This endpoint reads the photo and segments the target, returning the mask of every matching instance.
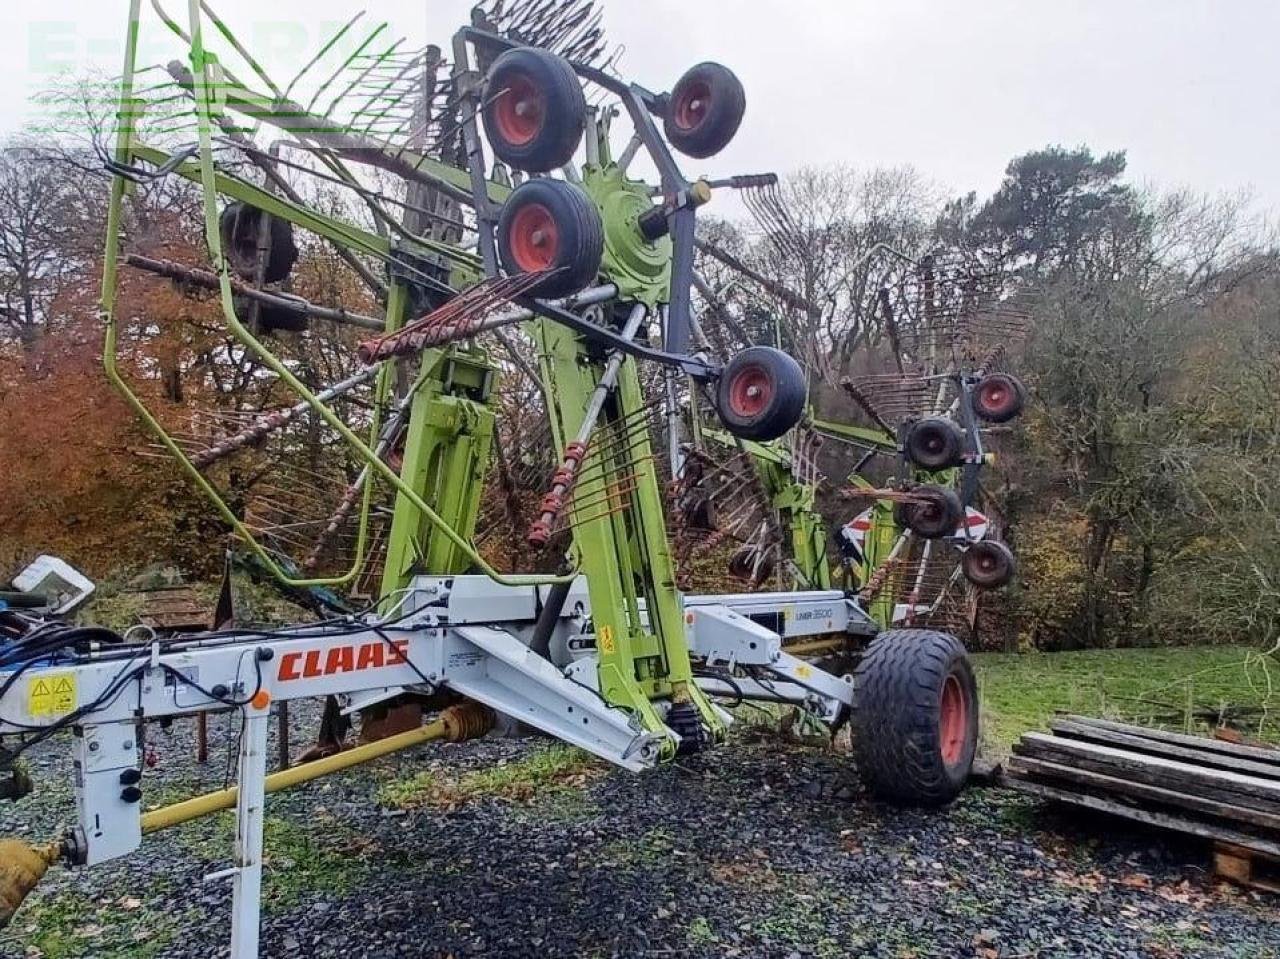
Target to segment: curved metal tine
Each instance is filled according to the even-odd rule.
[[[529,0],[513,9],[508,22],[504,24],[504,29],[509,32],[519,32],[526,43],[537,45],[535,39],[530,33],[534,28],[542,25],[548,14],[556,4],[558,0]]]
[[[400,80],[419,65],[425,52],[420,52],[409,59],[405,66],[379,90],[374,92],[359,110],[352,114],[350,122],[354,125],[357,117],[363,116],[365,111],[390,90]],[[363,130],[361,134],[367,136],[373,125],[402,100],[406,94],[402,92],[399,97],[394,98],[383,111],[375,116]]]
[[[323,115],[323,119],[330,119],[334,111],[340,102],[363,82],[367,76],[386,60],[394,55],[406,38],[402,37],[393,42],[386,50],[372,58],[370,65],[357,75],[355,79],[331,101],[328,108]]]
[[[234,35],[206,0],[200,0],[200,7],[218,31],[226,40],[277,98],[281,98],[281,91],[272,81],[269,76],[253,57],[239,42]],[[227,77],[237,83],[232,75],[228,73]]]
[[[457,115],[447,127],[441,127],[434,138],[420,148],[424,153],[440,146],[447,138],[452,136],[460,130],[469,122],[479,117],[486,107],[508,91],[504,90],[494,94],[487,98],[480,101],[476,108],[467,116],[463,116],[463,108],[467,105],[459,102],[459,110]]]
[[[389,26],[388,22],[384,21],[376,26],[355,49],[318,87],[306,106],[307,113],[314,112],[315,105],[338,77],[349,68],[360,58],[365,55],[367,49]]]
[[[801,257],[805,254],[803,231],[791,216],[785,205],[777,186],[773,185],[759,190],[757,200],[775,225],[775,242],[783,243],[793,253]]]
[[[600,25],[603,19],[603,11],[587,5],[572,17],[566,18],[565,27],[567,34],[557,44],[558,50],[566,59],[593,64],[604,50],[604,35]]]

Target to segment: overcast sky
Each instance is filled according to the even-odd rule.
[[[626,46],[622,72],[653,89],[666,89],[692,63],[713,58],[735,69],[746,85],[749,109],[738,139],[714,161],[686,163],[686,173],[783,172],[804,164],[846,162],[860,167],[911,164],[950,191],[992,191],[1011,156],[1050,143],[1127,150],[1133,179],[1165,186],[1189,186],[1211,192],[1252,188],[1261,208],[1280,211],[1280,71],[1277,67],[1280,11],[1276,0],[713,0],[602,0],[610,42]],[[0,132],[10,133],[38,116],[28,98],[61,71],[91,64],[118,72],[124,35],[126,0],[1,0],[0,79],[13,95],[0,99]],[[278,77],[287,76],[309,59],[331,29],[361,6],[344,0],[212,0],[215,8]],[[468,0],[365,0],[366,22],[385,20],[417,46],[431,40],[444,46],[471,4]],[[167,38],[146,1],[143,37]],[[162,0],[173,14],[184,20],[186,0]],[[170,59],[173,47],[151,47],[155,59]]]

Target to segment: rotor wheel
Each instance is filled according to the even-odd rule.
[[[718,63],[704,62],[693,67],[682,76],[671,92],[664,118],[664,131],[668,140],[676,150],[691,158],[704,159],[719,153],[735,136],[745,112],[745,92],[740,81],[733,72]]]
[[[927,417],[917,421],[908,428],[904,441],[904,450],[909,460],[919,468],[932,471],[954,467],[962,462],[964,447],[964,437],[959,425],[947,417]]]
[[[964,645],[950,634],[928,630],[906,629],[881,632],[870,644],[854,673],[854,703],[852,714],[854,753],[860,777],[875,797],[902,805],[941,806],[955,799],[967,781],[977,749],[979,713],[976,679]]]
[[[717,413],[729,432],[743,439],[766,441],[780,437],[797,424],[803,416],[807,392],[804,372],[791,356],[772,347],[749,347],[732,358],[722,371],[717,387],[716,400]]]
[[[965,515],[963,506],[956,492],[949,488],[933,485],[924,485],[913,491],[918,500],[898,504],[896,514],[899,524],[925,539],[936,539],[954,535]]]
[[[598,209],[587,194],[575,185],[559,180],[541,178],[528,181],[512,192],[502,209],[497,228],[498,253],[504,270],[510,275],[546,273],[529,291],[529,295],[546,298],[564,297],[579,291],[593,282],[599,272],[603,255],[603,230]]]
[[[994,373],[983,377],[973,388],[972,399],[974,412],[981,419],[988,422],[998,424],[1009,422],[1021,414],[1025,405],[1025,387],[1018,379],[1008,374]]]
[[[227,205],[219,215],[219,238],[223,253],[232,271],[245,279],[254,279],[257,274],[259,245],[262,217],[270,217],[270,246],[263,277],[264,283],[279,283],[289,276],[298,257],[292,223],[239,200]]]
[[[519,47],[504,52],[493,62],[485,81],[482,112],[485,132],[495,155],[515,169],[533,173],[541,173],[562,167],[572,159],[585,130],[586,104],[580,81],[568,61],[548,51],[532,47]]]
[[[982,540],[971,545],[965,550],[961,563],[963,573],[972,584],[981,589],[997,589],[1006,585],[1015,577],[1017,565],[1015,557],[1007,545],[996,540]]]

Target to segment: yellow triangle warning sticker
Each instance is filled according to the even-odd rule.
[[[33,717],[57,717],[74,711],[77,705],[77,680],[74,673],[59,673],[32,678],[28,684],[28,712]]]

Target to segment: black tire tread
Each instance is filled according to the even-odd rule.
[[[562,268],[538,283],[529,291],[529,295],[548,299],[567,296],[582,290],[594,281],[600,271],[604,247],[604,231],[599,209],[585,191],[567,181],[541,178],[527,181],[511,193],[500,215],[497,233],[499,257],[505,271],[512,276],[520,272],[511,254],[508,233],[511,220],[520,204],[530,200],[542,203],[552,210],[562,236],[574,238],[571,245],[567,240],[559,258]]]
[[[894,629],[881,632],[869,645],[854,674],[855,699],[852,716],[855,760],[862,780],[876,797],[900,804],[938,806],[951,802],[960,791],[972,760],[972,749],[959,779],[947,771],[940,754],[937,708],[941,687],[956,662],[960,662],[971,692],[976,744],[977,690],[964,646],[951,634],[921,629]]]
[[[956,466],[961,463],[964,451],[964,435],[959,425],[949,417],[931,416],[916,421],[908,427],[904,443],[905,452],[913,464],[923,469],[938,470]],[[946,448],[943,453],[934,455],[918,449],[919,437],[926,429],[945,430]]]
[[[664,118],[664,133],[673,147],[683,154],[695,159],[706,159],[718,153],[730,142],[740,126],[746,107],[745,91],[740,81],[732,71],[720,64],[708,61],[695,65],[682,76],[673,90],[670,102],[674,103],[679,86],[700,76],[710,85],[717,103],[716,116],[695,131],[683,130],[675,123],[671,113],[673,108],[669,107]]]
[[[716,392],[716,410],[726,429],[734,435],[744,439],[766,442],[782,436],[802,419],[807,395],[807,386],[803,371],[793,357],[782,351],[768,346],[752,346],[735,355],[722,371]],[[777,389],[772,407],[750,421],[741,419],[732,413],[728,401],[728,385],[738,370],[754,363],[769,369]]]
[[[572,159],[585,130],[586,102],[581,84],[572,66],[565,59],[545,50],[533,47],[520,47],[507,50],[496,59],[488,71],[484,97],[486,105],[482,112],[485,130],[494,153],[501,160],[516,169],[531,173],[543,173],[562,167]],[[491,119],[490,87],[502,72],[509,69],[523,69],[536,75],[546,83],[544,90],[547,103],[547,121],[541,133],[528,144],[518,145],[505,143]]]
[[[1017,377],[1006,373],[991,373],[978,382],[978,388],[984,382],[989,379],[997,378],[1009,381],[1018,400],[1016,404],[1010,411],[992,416],[991,412],[980,409],[975,396],[974,409],[975,414],[980,420],[997,425],[1007,423],[1019,417],[1022,413],[1025,407],[1027,396],[1026,387]]]

